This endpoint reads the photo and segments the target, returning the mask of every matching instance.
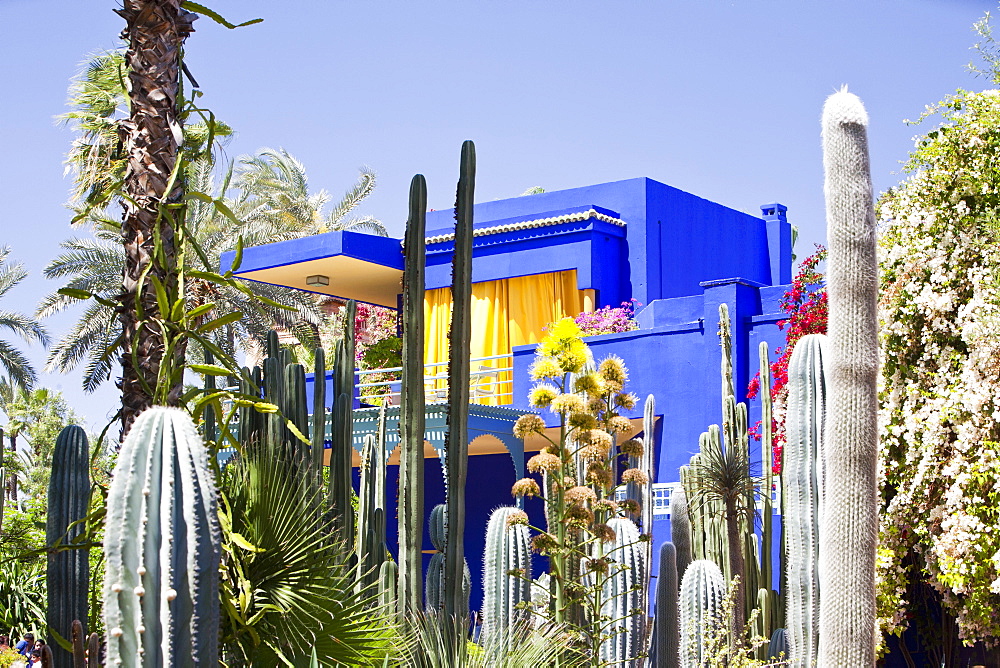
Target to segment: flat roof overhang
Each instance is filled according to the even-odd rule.
[[[396,308],[400,292],[404,264],[401,241],[394,238],[349,231],[338,231],[245,248],[240,266],[233,273],[237,278]],[[230,270],[235,259],[235,252],[225,252],[221,256],[220,273]],[[306,278],[318,275],[328,277],[329,285],[309,285]]]

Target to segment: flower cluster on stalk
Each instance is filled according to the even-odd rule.
[[[596,364],[588,362],[590,356],[580,326],[569,317],[549,325],[548,334],[538,346],[531,373],[536,383],[528,396],[533,407],[557,416],[559,428],[547,429],[540,415],[524,415],[515,423],[515,435],[523,439],[542,440],[546,445],[526,462],[528,471],[541,477],[541,485],[532,477],[516,481],[511,492],[518,497],[542,496],[546,507],[547,526],[533,537],[533,549],[550,557],[551,577],[566,595],[566,608],[586,608],[588,596],[600,598],[600,585],[587,586],[579,577],[580,563],[591,564],[587,569],[604,579],[623,567],[606,558],[604,545],[616,539],[608,520],[639,512],[635,502],[615,502],[615,486],[626,483],[641,485],[649,483],[647,472],[630,468],[617,475],[620,456],[642,456],[642,442],[633,440],[619,444],[619,440],[632,431],[632,422],[620,412],[633,409],[638,398],[624,389],[629,376],[623,360],[612,355]],[[584,636],[598,637],[603,632],[582,630]]]

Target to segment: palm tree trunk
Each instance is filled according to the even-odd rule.
[[[183,192],[182,179],[178,178],[171,187],[169,182],[179,156],[183,128],[178,113],[182,43],[193,30],[195,15],[180,8],[180,0],[124,0],[123,8],[115,11],[127,21],[122,37],[127,43],[126,62],[129,72],[130,117],[120,125],[128,156],[124,187],[124,210],[122,236],[126,256],[120,310],[124,339],[120,387],[122,394],[122,439],[140,412],[152,404],[167,343],[159,330],[148,319],[158,313],[153,277],[159,280],[169,296],[178,294],[176,227],[161,206],[182,202]],[[165,404],[177,405],[182,385],[176,382],[164,391]],[[183,219],[183,208],[170,209],[175,220]],[[175,349],[171,352],[182,357],[184,351]]]

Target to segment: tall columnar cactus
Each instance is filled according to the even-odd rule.
[[[678,553],[673,542],[666,542],[660,547],[659,574],[656,587],[656,601],[654,629],[655,658],[649,664],[651,668],[680,668],[680,651],[679,566],[677,558]]]
[[[328,495],[334,523],[334,532],[343,543],[352,544],[354,537],[354,510],[352,504],[353,491],[352,472],[354,450],[353,445],[353,411],[355,364],[355,329],[356,303],[350,300],[343,310],[344,326],[342,337],[337,341],[335,353],[334,392],[336,399],[333,410],[331,456]]]
[[[377,588],[379,607],[388,615],[394,614],[397,607],[398,569],[397,563],[388,558],[381,564],[378,574],[378,584]]]
[[[439,504],[433,508],[429,520],[429,533],[432,545],[437,551],[431,558],[427,571],[425,585],[426,606],[428,610],[435,611],[443,610],[449,593],[446,589],[447,583],[445,575],[445,552],[447,529],[447,508],[445,504]],[[459,589],[460,609],[465,611],[461,615],[467,614],[469,600],[471,592],[471,576],[467,562],[463,562],[463,578]]]
[[[823,474],[822,459],[825,417],[826,389],[823,371],[823,352],[825,335],[808,335],[797,341],[790,360],[788,376],[787,442],[783,452],[783,494],[785,507],[784,526],[787,553],[786,568],[786,622],[789,650],[788,659],[792,667],[805,668],[817,664],[819,644],[820,586],[819,557],[819,527],[823,498]]]
[[[150,668],[173,665],[215,666],[218,662],[220,533],[217,516],[217,493],[208,462],[208,453],[188,416],[180,409],[153,407],[142,413],[134,423],[122,447],[109,488],[105,540],[104,622],[108,633],[108,663]]]
[[[878,530],[877,449],[877,386],[878,364],[877,316],[878,268],[876,258],[875,218],[867,140],[867,115],[860,100],[845,89],[829,97],[823,110],[823,140],[828,229],[828,403],[824,452],[826,475],[824,515],[821,522],[820,549],[823,556],[823,588],[821,600],[819,666],[874,666],[875,657],[875,560]]]
[[[715,563],[707,560],[698,560],[691,563],[682,579],[680,597],[681,643],[681,665],[685,668],[703,668],[708,665],[708,649],[706,645],[709,629],[717,629],[726,623],[721,617],[726,588],[721,570]]]
[[[375,584],[379,575],[379,569],[386,558],[385,531],[386,500],[385,495],[386,454],[385,445],[385,407],[379,415],[379,436],[367,435],[361,456],[360,487],[358,498],[358,527],[356,545],[357,567],[357,581],[360,587]]]
[[[424,378],[424,274],[426,259],[425,247],[426,185],[423,175],[415,175],[411,183],[409,211],[404,244],[405,266],[403,281],[402,327],[403,331],[402,378],[400,417],[400,449],[398,509],[399,556],[398,603],[401,619],[407,619],[422,609],[422,558],[424,499],[423,495],[425,410]]]
[[[449,336],[449,359],[448,363],[449,395],[448,428],[445,446],[447,462],[447,541],[445,547],[445,611],[448,616],[463,616],[467,614],[467,606],[463,607],[462,596],[465,562],[464,554],[465,492],[468,464],[468,406],[470,398],[470,379],[473,212],[476,160],[474,142],[466,141],[463,145],[455,211],[456,227],[454,244],[451,324]]]
[[[526,524],[511,521],[519,517],[525,517],[523,511],[513,507],[499,507],[492,512],[488,524],[484,554],[483,585],[484,589],[482,638],[485,645],[491,636],[501,636],[511,628],[524,623],[530,613],[520,604],[530,602],[531,590],[531,551],[529,530]],[[521,575],[511,575],[516,571]]]
[[[692,531],[687,496],[683,486],[674,489],[671,495],[670,502],[671,541],[675,548],[676,554],[676,566],[678,580],[682,578],[686,569],[693,559],[692,552]]]
[[[83,533],[82,525],[69,526],[87,517],[91,490],[89,445],[85,431],[79,426],[71,425],[64,428],[57,437],[52,462],[47,501],[46,528],[46,543],[50,548],[56,545],[66,546]],[[66,639],[70,639],[73,620],[87,621],[89,582],[89,549],[66,549],[49,553],[47,568],[47,604],[46,621],[50,629]],[[55,665],[60,668],[72,666],[72,656],[58,644],[53,644]]]
[[[644,649],[646,612],[643,608],[643,591],[648,568],[645,545],[640,539],[639,529],[631,520],[624,518],[613,518],[606,523],[616,533],[613,545],[605,556],[609,563],[608,575],[603,584],[604,603],[601,609],[602,616],[608,619],[610,636],[600,646],[602,665],[633,666]]]

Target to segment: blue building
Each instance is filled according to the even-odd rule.
[[[613,353],[624,360],[631,374],[627,388],[642,397],[653,393],[656,402],[654,547],[669,538],[669,494],[707,426],[721,421],[719,304],[728,304],[733,330],[733,369],[739,397],[757,370],[759,343],[764,340],[772,351],[784,343],[779,302],[791,281],[791,229],[782,204],[763,205],[760,217],[748,215],[646,178],[640,178],[475,205],[472,393],[466,551],[473,576],[473,609],[482,595],[477,590],[487,517],[495,506],[511,504],[510,486],[523,474],[524,454],[542,448],[542,441],[522,443],[511,435],[514,419],[531,409],[526,400],[532,383],[527,371],[547,322],[635,299],[639,330],[586,338],[597,360]],[[395,308],[399,307],[404,262],[401,240],[343,231],[246,249],[235,276]],[[427,214],[426,329],[427,391],[426,509],[443,501],[443,486],[436,451],[443,447],[446,345],[450,298],[453,210]],[[376,409],[363,407],[359,399],[355,415],[355,445],[359,450],[365,434],[374,429]],[[390,406],[399,390],[391,383],[384,383],[382,396]],[[394,489],[398,453],[392,454],[387,484]],[[642,429],[641,401],[632,414],[634,435]],[[759,405],[750,405],[751,424],[759,420]],[[224,255],[222,270],[229,269],[234,256]],[[358,386],[373,387],[361,371]]]

